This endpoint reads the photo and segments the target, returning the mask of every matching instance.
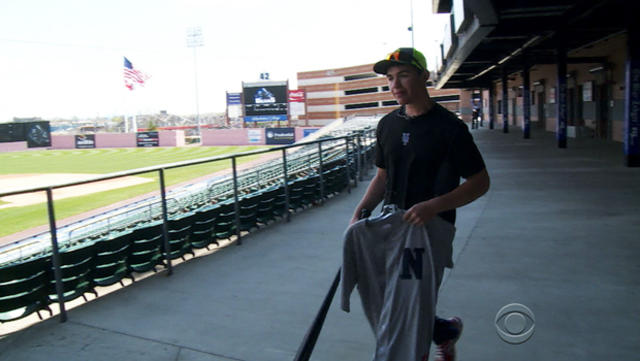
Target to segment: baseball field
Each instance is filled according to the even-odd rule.
[[[39,150],[20,152],[0,153],[0,192],[8,192],[13,190],[57,184],[80,180],[102,174],[201,158],[225,155],[264,148],[259,146],[219,146],[217,147],[170,147],[88,149],[76,150]],[[135,176],[121,178],[54,190],[55,215],[58,220],[73,216],[157,190],[159,186],[157,172],[153,172]],[[0,198],[0,237],[42,225],[48,224],[46,198],[44,191],[33,194],[18,195]],[[167,186],[184,182],[229,168],[232,163],[228,160],[165,170],[165,182]],[[259,155],[237,158],[238,165],[257,159]]]

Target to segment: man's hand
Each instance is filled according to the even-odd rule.
[[[440,211],[437,206],[437,202],[433,199],[421,202],[416,204],[406,211],[403,217],[405,221],[413,225],[423,225],[431,219],[435,217]]]
[[[384,196],[385,187],[387,174],[385,169],[378,168],[375,176],[370,183],[365,194],[359,204],[356,208],[350,221],[350,225],[358,221],[362,217],[361,213],[363,209],[372,210],[381,202]]]
[[[451,209],[455,209],[471,202],[486,193],[490,185],[490,178],[485,168],[483,170],[467,178],[465,182],[447,194],[418,203],[411,207],[404,215],[404,220],[415,225],[422,225],[440,213]]]

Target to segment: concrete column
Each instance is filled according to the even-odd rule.
[[[556,133],[557,143],[559,148],[567,148],[567,67],[566,50],[563,38],[558,38],[557,53],[557,99],[556,106],[557,112]]]
[[[523,78],[523,139],[530,139],[530,126],[531,116],[530,112],[531,108],[530,99],[531,94],[530,89],[530,78],[529,65],[526,59],[526,54],[525,57],[522,74]]]
[[[503,129],[503,133],[509,133],[508,116],[508,78],[507,73],[505,68],[502,68],[502,111]]]
[[[495,89],[493,83],[492,83],[489,88],[489,129],[494,129],[495,117],[495,108],[496,104],[495,97]]]
[[[627,39],[627,54],[625,74],[625,98],[624,129],[623,133],[625,165],[628,167],[640,167],[640,65],[640,49],[634,41],[640,40],[640,29],[636,22],[631,22],[628,28]]]

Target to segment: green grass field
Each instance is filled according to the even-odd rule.
[[[140,148],[95,149],[79,150],[52,150],[0,153],[0,174],[92,173],[102,174],[207,157],[218,156],[265,148],[256,146],[225,146],[220,147]],[[150,178],[154,181],[124,188],[57,200],[54,202],[56,219],[62,219],[143,194],[159,190],[157,171],[139,176]],[[48,223],[46,203],[34,205],[0,209],[0,218],[2,225],[0,229],[0,237]],[[165,170],[165,182],[167,186],[179,183],[228,168],[232,165],[228,160],[191,166]],[[260,155],[237,158],[238,164],[256,159]]]

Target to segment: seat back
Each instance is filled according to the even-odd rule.
[[[49,298],[55,302],[61,301],[66,302],[82,296],[87,292],[91,292],[95,294],[92,276],[92,272],[95,266],[95,248],[93,243],[79,245],[69,249],[62,249],[59,254],[60,256],[60,267],[63,291],[63,300],[58,300],[55,280],[51,280],[49,291]]]
[[[95,257],[95,268],[92,277],[95,284],[101,286],[105,286],[113,284],[122,280],[127,274],[127,261],[129,256],[129,252],[132,241],[133,231],[118,234],[113,237],[96,242],[95,247],[96,256]]]
[[[44,309],[51,311],[48,307],[49,301],[47,296],[47,292],[51,276],[50,267],[51,261],[49,256],[31,259],[18,263],[0,267],[0,322],[6,322],[22,318]]]
[[[216,219],[212,218],[207,220],[201,221],[196,221],[191,228],[190,241],[192,248],[204,248],[213,243],[218,244],[214,236],[214,230]]]
[[[160,222],[156,222],[137,229],[133,233],[131,237],[131,243],[128,261],[129,272],[136,272],[140,273],[155,270],[156,266],[162,263],[162,246],[164,241],[163,236],[163,224]]]

